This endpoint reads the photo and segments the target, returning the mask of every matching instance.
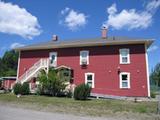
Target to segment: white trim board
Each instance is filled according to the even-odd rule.
[[[145,55],[146,63],[146,67],[147,81],[147,85],[148,97],[150,97],[150,84],[149,75],[149,71],[148,58],[147,49],[147,45],[145,43]]]

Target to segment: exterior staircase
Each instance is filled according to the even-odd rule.
[[[43,69],[43,70],[47,70],[49,66],[49,59],[41,59],[38,61],[31,67],[22,75],[18,78],[17,82],[24,83],[25,82],[29,82],[27,81],[31,80],[32,77],[37,77],[39,71]]]

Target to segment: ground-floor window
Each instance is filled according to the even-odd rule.
[[[93,73],[85,73],[85,83],[87,84],[92,88],[94,88],[94,86],[95,74]]]
[[[130,73],[126,72],[121,72],[120,75],[120,88],[130,88]]]

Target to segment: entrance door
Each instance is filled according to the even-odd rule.
[[[51,68],[52,67],[56,67],[57,65],[57,52],[51,52],[49,57],[50,63]]]

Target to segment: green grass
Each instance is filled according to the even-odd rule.
[[[0,94],[0,102],[3,103],[30,107],[41,110],[53,111],[69,113],[95,115],[105,115],[113,113],[122,112],[142,113],[148,113],[146,114],[152,113],[156,113],[157,103],[155,102],[141,102],[135,103],[131,101],[112,100],[97,100],[77,101],[73,99],[69,98],[60,98],[56,97],[38,96],[34,95],[22,96],[21,98],[17,98],[15,95],[11,94]]]

